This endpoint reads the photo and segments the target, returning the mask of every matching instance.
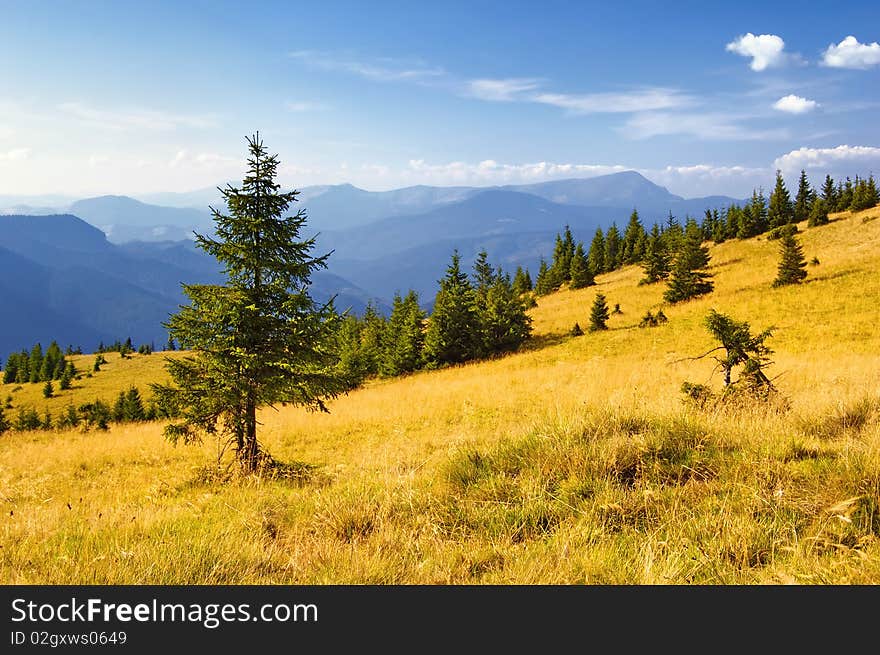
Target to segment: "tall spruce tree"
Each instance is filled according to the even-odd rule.
[[[674,261],[664,298],[668,302],[675,303],[709,293],[713,290],[714,285],[711,279],[712,275],[706,271],[709,263],[708,248],[702,245],[703,238],[702,231],[693,219],[689,219],[685,226],[684,239]]]
[[[525,294],[532,290],[533,286],[531,278],[527,268],[523,270],[522,266],[518,266],[515,273],[513,281],[513,290],[519,295]]]
[[[153,386],[159,405],[179,408],[181,420],[166,425],[164,433],[173,443],[199,441],[205,432],[232,444],[240,470],[250,474],[268,460],[258,441],[257,409],[281,403],[299,405],[312,410],[329,411],[325,403],[346,390],[350,384],[335,368],[334,334],[340,320],[331,300],[323,304],[316,303],[309,294],[312,273],[326,266],[328,255],[312,256],[316,238],[300,238],[307,218],[304,209],[291,216],[284,216],[291,204],[297,200],[298,191],[282,192],[275,180],[279,163],[277,155],[269,155],[258,133],[248,140],[247,172],[240,188],[229,185],[221,191],[229,215],[212,208],[216,236],[196,235],[197,245],[224,266],[225,285],[182,285],[191,303],[169,318],[167,330],[190,354],[182,358],[165,358],[172,383]]]
[[[798,188],[793,207],[793,221],[797,223],[808,219],[813,202],[816,195],[811,186],[804,170],[802,169],[799,177]]]
[[[627,264],[635,264],[641,262],[644,255],[644,250],[646,243],[646,235],[645,230],[640,220],[637,210],[634,209],[624,232],[622,247],[622,263]]]
[[[534,288],[535,294],[539,296],[546,295],[553,292],[555,288],[550,270],[545,260],[541,257],[538,273],[535,281]]]
[[[578,289],[593,285],[595,282],[582,242],[578,242],[571,260],[570,273],[570,289]]]
[[[620,233],[615,223],[612,224],[605,233],[605,271],[611,271],[615,270],[621,266],[623,253],[621,246],[621,240]]]
[[[456,249],[453,254],[444,278],[439,281],[440,287],[436,295],[433,310],[429,318],[424,349],[426,362],[433,366],[461,363],[477,357],[481,354],[482,338],[482,327],[477,309],[475,292],[464,273],[460,270],[460,255]]]
[[[494,271],[488,260],[488,252],[484,249],[478,253],[474,263],[473,286],[479,298],[484,299],[488,291],[494,280]]]
[[[812,204],[808,218],[808,227],[814,227],[826,224],[829,222],[828,211],[828,204],[823,197],[816,197]]]
[[[566,225],[563,235],[557,234],[556,239],[552,264],[550,268],[550,272],[553,286],[557,288],[570,280],[571,263],[575,250],[575,245],[572,234],[568,225]]]
[[[780,240],[780,259],[777,277],[773,283],[774,287],[798,283],[807,277],[806,261],[803,255],[803,249],[796,237],[794,229],[785,229]]]
[[[487,294],[485,305],[480,308],[480,321],[483,333],[483,342],[482,346],[484,355],[515,351],[531,334],[531,317],[527,314],[525,305],[521,297],[515,292],[508,276],[503,274],[499,269]]]
[[[420,308],[417,293],[410,289],[405,297],[401,297],[399,293],[395,294],[392,310],[387,325],[379,368],[380,374],[384,376],[394,376],[415,371],[421,366],[423,349],[425,339],[424,328],[425,312]],[[491,285],[486,291],[486,296],[489,296]]]
[[[609,317],[609,310],[605,295],[598,291],[591,308],[589,327],[589,331],[592,332],[607,329],[607,321]]]
[[[670,258],[660,232],[659,226],[655,223],[647,240],[645,252],[642,263],[645,275],[640,282],[640,284],[649,284],[658,282],[668,277],[670,268]]]
[[[782,226],[794,221],[794,209],[791,199],[780,170],[777,169],[775,186],[770,196],[767,215],[768,225],[770,229]]]
[[[822,187],[821,198],[824,200],[827,211],[833,212],[835,210],[837,202],[837,189],[834,181],[830,174],[826,174],[825,180]]]
[[[588,254],[589,267],[595,276],[606,271],[605,260],[605,239],[601,228],[597,228],[592,241]]]

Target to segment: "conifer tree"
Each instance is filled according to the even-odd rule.
[[[835,208],[836,212],[849,211],[853,198],[853,186],[852,181],[849,176],[847,176],[837,195],[837,204]]]
[[[605,266],[607,271],[613,271],[620,267],[622,258],[621,239],[616,223],[612,223],[611,227],[607,231],[605,235]]]
[[[578,289],[593,285],[595,282],[582,242],[578,242],[574,253],[571,260],[570,275],[570,289]]]
[[[404,298],[399,293],[395,294],[392,310],[387,325],[379,369],[379,373],[384,376],[393,376],[417,370],[421,365],[425,338],[424,333],[425,314],[419,305],[417,292],[410,290]],[[485,293],[487,297],[492,287],[490,286]]]
[[[604,294],[598,291],[591,308],[589,330],[591,332],[607,329],[607,321],[609,317],[609,309]]]
[[[575,250],[575,246],[572,234],[568,225],[566,225],[563,235],[557,234],[556,239],[552,263],[550,267],[550,272],[553,288],[556,289],[564,283],[570,280],[571,263]]]
[[[284,216],[299,191],[282,192],[275,180],[279,163],[277,155],[269,155],[258,135],[247,139],[249,153],[246,175],[239,189],[230,185],[221,190],[229,215],[212,208],[215,236],[196,235],[197,245],[223,265],[226,285],[183,285],[190,302],[167,322],[168,334],[193,353],[183,358],[165,357],[172,384],[153,386],[159,404],[181,408],[181,420],[166,425],[165,436],[174,443],[199,441],[204,432],[231,442],[241,471],[248,473],[256,471],[265,460],[257,436],[257,408],[281,403],[300,405],[312,410],[328,411],[325,401],[345,391],[350,384],[335,368],[334,336],[340,319],[331,300],[319,306],[309,294],[312,272],[325,267],[328,255],[313,257],[315,238],[300,239],[307,216],[302,208],[294,216]]]
[[[821,197],[824,200],[827,211],[831,212],[835,211],[836,205],[838,200],[836,187],[833,179],[830,174],[826,174],[825,180],[823,185]]]
[[[814,227],[826,224],[829,222],[827,204],[824,198],[820,197],[816,197],[813,202],[808,219],[808,227]]]
[[[665,224],[661,230],[661,234],[666,251],[670,253],[677,252],[684,237],[684,231],[679,221],[670,210]]]
[[[29,379],[31,383],[39,382],[43,363],[43,351],[40,343],[36,343],[33,347],[28,359]]]
[[[644,278],[640,282],[640,284],[649,284],[658,282],[668,277],[670,268],[670,258],[660,233],[659,226],[655,223],[648,238],[645,252],[642,264],[645,274]]]
[[[639,263],[642,259],[644,254],[645,238],[645,230],[640,220],[637,210],[634,209],[624,232],[622,247],[622,264],[634,264]]]
[[[807,276],[806,263],[803,254],[803,248],[796,239],[794,230],[788,229],[783,231],[780,241],[780,260],[777,277],[773,283],[774,287],[791,284],[799,283]]]
[[[531,334],[531,318],[527,313],[522,298],[515,293],[508,276],[502,275],[500,269],[488,293],[485,306],[481,312],[481,323],[483,331],[483,353],[492,354],[515,351]]]
[[[794,221],[794,210],[792,202],[781,173],[777,168],[775,188],[770,196],[767,215],[769,228],[773,228],[780,227]]]
[[[474,263],[473,287],[479,297],[484,299],[488,291],[494,280],[494,272],[492,266],[489,264],[487,251],[484,249],[479,252]]]
[[[811,186],[804,170],[802,169],[800,175],[797,192],[793,208],[793,221],[797,223],[808,219],[812,207],[813,201],[816,195]]]
[[[0,435],[10,430],[11,425],[5,415],[4,410],[2,406],[0,406]]]
[[[709,261],[708,248],[702,245],[702,233],[695,221],[691,219],[686,223],[684,239],[673,264],[667,288],[664,294],[664,299],[672,304],[711,292],[715,286],[711,280],[712,275],[707,272]]]
[[[553,282],[549,268],[545,260],[541,258],[537,277],[535,283],[534,288],[536,295],[540,296],[550,294],[554,289]]]
[[[532,281],[527,268],[525,269],[518,265],[514,276],[513,283],[514,292],[520,295],[527,293],[533,289]]]
[[[47,380],[43,388],[43,395],[45,398],[49,398],[53,397],[54,393],[54,388],[52,384],[51,380]]]
[[[595,276],[606,271],[605,258],[605,239],[601,228],[597,228],[592,241],[588,254],[588,260],[590,269]]]
[[[476,306],[475,293],[466,276],[460,269],[460,257],[457,249],[453,254],[445,276],[440,282],[440,286],[428,324],[425,340],[425,359],[431,366],[438,366],[464,362],[479,356],[481,349],[481,325]]]

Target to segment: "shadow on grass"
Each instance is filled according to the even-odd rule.
[[[313,486],[327,486],[332,482],[332,478],[322,470],[322,466],[299,461],[283,462],[266,453],[262,453],[256,469],[252,472],[243,472],[234,461],[203,466],[195,470],[191,478],[183,483],[182,488],[190,488],[234,484],[243,485],[267,482],[276,482],[296,487]]]
[[[558,345],[569,340],[577,337],[561,333],[548,334],[533,336],[529,337],[520,347],[518,352],[528,352],[540,350]]]

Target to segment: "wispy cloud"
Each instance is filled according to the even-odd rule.
[[[726,50],[751,59],[750,68],[755,71],[760,72],[769,68],[782,66],[789,62],[802,62],[800,55],[786,53],[784,40],[777,35],[771,34],[754,35],[750,32],[736,38],[725,46]]]
[[[508,78],[504,79],[475,79],[465,82],[465,94],[479,99],[491,101],[512,101],[521,100],[524,93],[537,89],[540,84],[540,80],[533,78]]]
[[[196,166],[204,168],[225,170],[228,169],[237,169],[239,166],[239,159],[234,157],[226,156],[215,153],[191,153],[186,150],[179,150],[172,159],[168,162],[168,166],[172,168],[181,167],[185,166],[190,167]]]
[[[779,111],[795,114],[801,114],[809,112],[816,108],[819,105],[816,101],[792,94],[790,94],[781,98],[773,104],[773,108]]]
[[[766,129],[755,128],[744,124],[752,116],[748,116],[719,112],[691,113],[647,112],[632,116],[619,131],[631,139],[645,139],[658,136],[677,135],[693,136],[705,140],[753,140],[790,138],[790,133],[786,128]]]
[[[604,92],[589,94],[540,93],[531,97],[532,101],[562,108],[576,114],[599,113],[632,113],[684,107],[695,103],[692,98],[675,89],[657,88],[647,88],[624,92]]]
[[[9,150],[4,152],[0,150],[0,162],[10,162],[22,160],[28,158],[31,153],[31,148],[22,147]]]
[[[873,42],[869,44],[863,44],[850,34],[839,43],[829,45],[823,54],[822,65],[835,68],[866,69],[880,64],[880,44]]]
[[[478,185],[495,184],[526,183],[576,177],[590,177],[628,170],[626,166],[618,165],[584,164],[541,162],[518,164],[508,164],[489,159],[478,162],[455,161],[441,164],[433,164],[420,160],[409,160],[408,171],[411,177],[415,176],[424,183],[443,184],[474,184]]]
[[[289,57],[299,60],[313,67],[325,70],[336,70],[351,73],[371,80],[385,82],[421,82],[433,80],[444,77],[448,74],[441,68],[427,66],[420,62],[408,62],[387,58],[368,61],[356,58],[339,56],[329,53],[311,50],[299,50],[288,53]]]
[[[144,108],[129,108],[112,110],[100,109],[78,102],[64,102],[57,107],[60,111],[78,120],[111,130],[122,130],[139,129],[155,131],[168,131],[183,127],[197,128],[202,129],[217,126],[217,121],[215,117],[207,115],[185,115]]]

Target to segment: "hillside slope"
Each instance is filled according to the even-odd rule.
[[[710,246],[716,290],[704,298],[664,308],[670,323],[654,328],[637,327],[643,313],[660,305],[663,285],[638,286],[641,269],[633,266],[598,278],[599,286],[542,297],[533,312],[535,339],[523,352],[500,359],[372,383],[330,403],[329,415],[288,407],[262,411],[262,442],[277,459],[298,465],[298,478],[220,484],[211,465],[217,447],[175,448],[162,441],[160,424],[114,425],[108,433],[9,433],[0,440],[0,478],[5,514],[0,555],[0,578],[6,583],[352,583],[779,584],[880,584],[880,331],[875,327],[880,296],[880,207],[800,233],[807,259],[818,258],[803,285],[774,289],[778,243],[761,238]],[[768,372],[792,406],[787,412],[765,407],[702,411],[682,404],[682,380],[721,385],[710,359],[691,359],[715,345],[701,323],[710,307],[751,323],[755,330],[776,326],[768,344],[775,352]],[[606,332],[567,337],[575,320],[584,325],[597,289],[621,307]],[[154,355],[136,361],[159,367],[162,359]]]

